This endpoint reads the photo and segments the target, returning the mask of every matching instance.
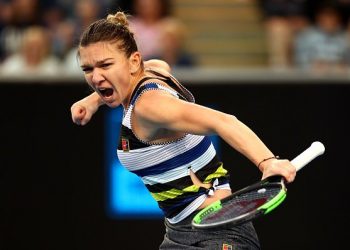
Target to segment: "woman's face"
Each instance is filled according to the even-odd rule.
[[[106,104],[110,107],[116,107],[122,104],[127,105],[132,90],[131,85],[133,77],[131,76],[139,70],[140,56],[138,52],[133,53],[128,59],[124,52],[119,49],[117,43],[103,42],[98,42],[79,49],[80,60],[80,64],[85,76],[87,82],[99,95]]]

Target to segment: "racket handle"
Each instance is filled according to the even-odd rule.
[[[316,141],[312,143],[311,146],[304,151],[292,160],[291,163],[295,166],[297,171],[298,171],[314,159],[318,156],[323,154],[325,152],[325,148],[323,144],[321,142],[317,141]]]

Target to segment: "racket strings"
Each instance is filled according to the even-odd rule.
[[[277,195],[281,191],[281,187],[270,187],[268,188],[262,188],[257,190],[253,190],[243,194],[236,196],[229,200],[228,200],[223,204],[221,209],[215,213],[209,214],[203,218],[201,223],[212,223],[218,221],[228,220],[232,218],[235,218],[250,212],[258,208],[269,201]]]

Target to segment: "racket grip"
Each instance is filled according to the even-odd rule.
[[[321,142],[317,141],[316,141],[312,143],[311,146],[304,151],[292,160],[291,163],[295,166],[297,171],[298,171],[314,159],[318,156],[323,154],[325,152],[325,148],[323,144]]]

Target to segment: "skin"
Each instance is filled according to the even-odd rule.
[[[275,174],[284,176],[287,182],[292,182],[296,174],[295,167],[286,159],[271,159],[258,164],[263,160],[274,155],[264,144],[253,131],[235,117],[231,115],[196,104],[180,100],[163,91],[147,91],[140,97],[135,105],[132,116],[133,132],[141,139],[150,142],[164,142],[180,137],[185,133],[204,135],[217,134],[234,149],[241,153],[258,166],[262,173],[262,179]],[[152,76],[141,67],[141,55],[136,51],[128,58],[123,51],[119,50],[115,43],[100,42],[79,48],[81,66],[88,84],[96,91],[83,99],[73,104],[71,108],[72,119],[75,124],[86,125],[101,105],[105,104],[112,108],[121,105],[126,109],[129,104],[131,95],[136,85],[144,76]],[[151,68],[163,74],[169,74],[170,68],[168,64],[159,60],[144,61],[145,68]],[[202,208],[215,201],[231,194],[229,190],[216,190],[214,196],[208,197],[201,207]],[[102,88],[110,88],[114,90],[112,95],[107,97],[101,94]],[[167,84],[159,80],[159,84]]]

